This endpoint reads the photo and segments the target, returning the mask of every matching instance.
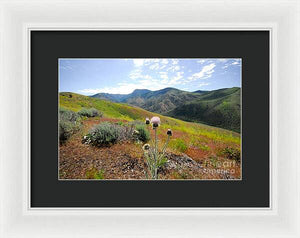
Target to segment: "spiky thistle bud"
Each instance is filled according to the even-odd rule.
[[[143,147],[143,150],[146,151],[150,149],[150,145],[149,144],[145,144]]]
[[[148,126],[150,124],[150,120],[151,119],[147,118],[146,117],[145,122]]]

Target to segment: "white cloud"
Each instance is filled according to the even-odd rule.
[[[177,65],[179,62],[179,60],[177,59],[172,59],[172,63],[173,65]]]
[[[239,59],[234,59],[233,62],[230,62],[226,63],[223,67],[222,65],[222,69],[226,69],[231,66],[233,65],[240,66],[241,64],[241,60]]]
[[[174,64],[176,65],[172,65],[166,69],[167,71],[174,72],[181,70],[181,68],[182,68],[184,67]]]
[[[213,73],[216,66],[215,62],[207,64],[208,60],[202,67],[200,71],[193,74],[188,78],[184,77],[185,73],[184,72],[183,67],[178,59],[131,59],[134,64],[135,68],[129,73],[128,78],[121,82],[116,85],[94,89],[82,89],[77,92],[87,95],[91,95],[102,92],[102,93],[123,94],[128,94],[137,89],[142,89],[157,90],[162,89],[168,87],[177,87],[196,80],[199,79],[206,79],[210,77]],[[199,87],[203,86],[208,85],[207,81],[198,85]],[[191,73],[190,69],[186,69]]]
[[[129,77],[134,80],[142,77],[142,70],[140,69],[136,69],[134,70],[130,73]]]
[[[180,71],[183,67],[179,65],[179,59],[144,59],[143,63],[139,62],[134,65],[138,66],[129,74],[129,78],[135,81],[136,85],[140,85],[141,88],[148,88],[155,90],[158,88],[162,88],[167,87],[174,86],[179,83],[184,84],[183,76],[184,72]],[[149,75],[151,72],[151,76]]]
[[[230,58],[228,59],[224,58],[222,59],[217,59],[217,61],[224,63],[228,61],[229,60],[230,60]]]
[[[101,90],[103,89],[81,89],[83,90],[78,90],[78,93],[81,93],[85,95],[92,95],[102,92]]]
[[[135,82],[133,83],[129,82],[125,82],[119,83],[114,87],[106,87],[95,89],[86,89],[80,90],[77,92],[87,95],[93,95],[97,93],[101,93],[124,94],[128,94],[137,89],[142,89],[157,90],[178,85],[179,84],[184,84],[183,79],[184,72],[177,72],[171,76],[168,75],[168,72],[162,71],[158,72],[158,77],[154,79],[154,76],[146,75],[148,74],[143,75],[141,70],[136,70],[129,75],[131,79],[134,78]]]
[[[131,93],[136,89],[142,89],[157,90],[165,88],[170,86],[167,79],[165,82],[158,80],[141,80],[136,83],[120,83],[115,87],[105,87],[97,89],[87,89],[79,90],[78,93],[81,93],[87,95],[93,95],[99,93],[123,94],[127,94]]]
[[[105,87],[97,89],[85,89],[77,91],[86,95],[93,95],[98,93],[102,93],[119,94],[126,94],[130,93],[136,89],[144,89],[148,87],[144,84],[140,84],[124,83],[120,83],[115,87]]]
[[[168,77],[168,73],[166,72],[161,72],[159,73],[160,75],[161,80],[162,79],[166,79],[167,81]]]
[[[162,59],[161,62],[163,64],[168,64],[169,60],[168,62],[168,59]]]
[[[194,81],[198,79],[205,79],[211,77],[212,73],[213,75],[214,69],[216,65],[215,63],[210,63],[212,64],[206,65],[204,66],[200,72],[194,74],[187,79],[190,81]]]
[[[144,62],[144,59],[133,59],[133,62],[136,67],[138,67],[143,66]]]
[[[184,72],[177,72],[175,76],[168,82],[170,85],[174,85],[178,84],[181,79],[183,79],[183,76]]]
[[[202,64],[206,62],[206,60],[205,59],[201,59],[196,62]]]
[[[161,68],[160,67],[159,63],[155,63],[151,65],[150,64],[149,69],[153,70],[157,70]]]

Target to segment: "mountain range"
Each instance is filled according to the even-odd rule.
[[[240,132],[240,123],[241,109],[240,98],[241,90],[238,86],[237,87],[229,88],[207,91],[200,90],[193,92],[189,92],[173,88],[167,88],[155,91],[144,89],[137,89],[129,94],[120,94],[98,93],[90,97],[113,101],[111,102],[125,103],[142,108],[149,111],[180,119],[187,121],[198,122],[238,132]]]

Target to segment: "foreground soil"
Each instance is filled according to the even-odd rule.
[[[71,137],[67,142],[60,146],[59,151],[59,179],[146,179],[145,172],[147,168],[143,154],[142,145],[132,141],[128,141],[120,143],[107,147],[100,148],[90,145],[82,143],[82,138],[87,132],[91,128],[95,125],[104,121],[119,122],[119,120],[104,118],[98,119],[88,119],[83,122],[83,129],[79,132]],[[208,151],[191,146],[183,153],[169,149],[167,150],[166,157],[168,160],[164,167],[159,170],[159,179],[240,179],[240,163],[226,158],[220,157],[218,151],[227,145],[217,142],[211,141],[207,141],[210,150]],[[181,132],[174,132],[173,138],[188,138],[188,136]],[[159,134],[159,140],[164,141],[165,137]],[[96,175],[100,173],[100,177]]]

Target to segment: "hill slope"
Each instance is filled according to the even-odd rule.
[[[173,88],[166,88],[161,90],[153,91],[142,89],[136,89],[133,93],[124,95],[120,94],[106,94],[102,93],[91,96],[97,98],[104,99],[115,102],[121,102],[140,107],[146,110],[177,118],[188,121],[199,122],[235,131],[240,133],[240,88],[234,87],[236,88],[228,88],[210,91],[202,91],[188,92]]]
[[[230,131],[197,123],[183,121],[144,110],[140,108],[121,103],[116,103],[105,100],[94,98],[72,93],[60,93],[59,98],[59,107],[77,112],[83,108],[95,108],[101,111],[104,115],[100,117],[89,117],[81,116],[80,121],[81,127],[64,143],[59,145],[59,177],[62,179],[145,179],[145,173],[147,166],[143,150],[139,141],[128,140],[120,141],[117,143],[102,147],[96,147],[90,144],[86,144],[83,139],[94,126],[108,122],[114,125],[128,128],[144,121],[146,117],[159,116],[162,122],[157,132],[158,146],[161,151],[167,138],[167,129],[172,129],[172,135],[166,150],[166,161],[159,172],[159,179],[241,179],[241,164],[240,166],[241,154],[240,150],[241,142],[240,134]],[[149,126],[148,131],[154,138],[154,131]],[[130,122],[134,120],[140,121]]]
[[[168,112],[167,115],[184,120],[188,121],[203,122],[215,126],[224,128],[238,132],[240,132],[240,88],[231,88],[229,89],[224,89],[213,91],[203,94],[196,99],[185,103]]]
[[[149,111],[160,113],[165,113],[173,109],[177,106],[189,101],[196,99],[201,94],[200,92],[192,93],[184,91],[174,88],[167,88],[155,91],[151,91],[146,89],[135,89],[132,93],[128,94],[117,94],[99,93],[90,97],[108,100],[114,102],[121,102],[126,103],[140,107]]]
[[[151,112],[145,110],[140,108],[127,105],[128,104],[109,102],[111,101],[103,100],[99,99],[68,92],[64,92],[60,94],[59,106],[76,112],[84,108],[89,108],[93,107],[103,112],[105,117],[110,118],[129,121],[138,120],[144,121],[146,117],[159,116],[161,119],[163,128],[167,129],[169,128],[187,133],[191,135],[200,135],[209,138],[221,141],[233,142],[239,144],[240,142],[240,135],[231,131],[202,124],[198,123],[188,122],[182,121],[177,119]]]

